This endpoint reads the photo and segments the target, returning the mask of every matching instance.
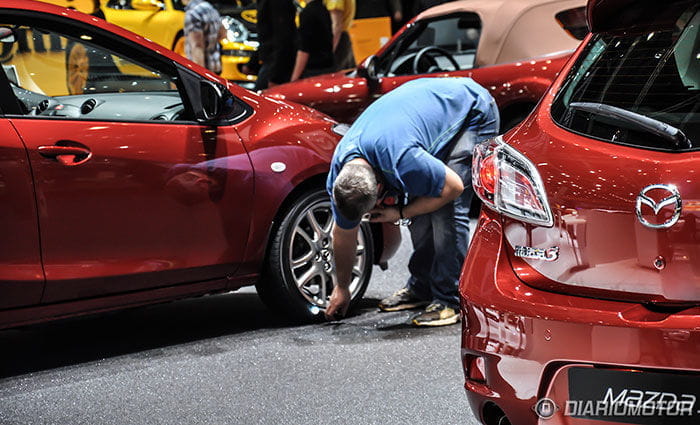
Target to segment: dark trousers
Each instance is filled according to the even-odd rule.
[[[355,57],[353,52],[351,40],[347,31],[342,31],[338,44],[334,53],[334,57],[336,70],[342,70],[356,67]]]
[[[476,143],[498,135],[499,127],[499,118],[497,106],[494,102],[481,125],[470,129],[461,134],[445,159],[445,164],[461,177],[465,189],[456,200],[431,213],[414,217],[409,228],[414,249],[408,265],[411,274],[405,286],[420,298],[457,309],[459,305],[458,283],[462,265],[466,255],[469,243],[469,211],[474,192],[471,183],[471,161],[473,149]]]

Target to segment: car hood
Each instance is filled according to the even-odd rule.
[[[355,70],[350,71],[329,73],[282,84],[263,90],[262,94],[273,98],[280,99],[294,100],[296,98],[301,98],[308,94],[304,92],[310,90],[315,92],[334,88],[336,86],[341,85],[358,80],[364,81],[364,79],[355,77]]]
[[[322,75],[276,86],[263,92],[267,96],[274,99],[296,102],[315,108],[319,108],[340,120],[348,122],[352,122],[355,116],[362,111],[370,97],[370,92],[366,78],[357,77],[355,72],[350,72],[339,72]],[[349,107],[351,103],[357,107]]]
[[[288,142],[292,140],[304,141],[313,144],[319,141],[332,140],[335,144],[341,137],[331,130],[338,123],[330,117],[318,111],[307,106],[252,92],[241,88],[229,82],[231,91],[244,102],[254,107],[255,112],[238,127],[240,131],[247,133],[242,135],[243,140],[256,140],[248,143],[264,144],[274,139],[280,141]]]

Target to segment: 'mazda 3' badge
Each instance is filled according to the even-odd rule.
[[[516,245],[514,255],[518,257],[535,260],[539,260],[551,262],[557,260],[559,256],[559,247],[541,248],[536,248],[524,246]]]

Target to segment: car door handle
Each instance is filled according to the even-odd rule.
[[[56,145],[40,146],[38,148],[38,153],[44,157],[57,160],[61,164],[69,166],[78,165],[83,163],[90,159],[92,153],[87,147],[81,146],[77,142],[59,141]]]

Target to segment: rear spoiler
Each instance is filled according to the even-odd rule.
[[[589,0],[587,8],[587,20],[590,31],[596,33],[632,31],[630,32],[639,32],[673,28],[681,14],[693,6],[699,3],[695,0]]]

